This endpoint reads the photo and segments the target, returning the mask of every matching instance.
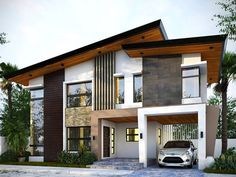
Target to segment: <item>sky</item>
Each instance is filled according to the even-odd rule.
[[[223,11],[216,5],[217,0],[137,0],[46,0],[0,0],[0,33],[3,32],[7,33],[7,38],[10,42],[4,45],[0,46],[0,61],[9,62],[17,65],[20,69],[36,63],[78,48],[128,30],[156,20],[161,19],[165,28],[169,39],[188,37],[211,35],[219,34],[219,27],[216,27],[217,23],[216,20],[212,20],[214,14],[218,14]],[[226,50],[236,52],[236,44],[228,40]],[[233,85],[231,90],[236,90],[235,83]],[[229,91],[233,96],[234,91]]]

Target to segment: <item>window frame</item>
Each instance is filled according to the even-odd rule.
[[[38,87],[40,88],[33,88],[29,89],[30,93],[30,110],[31,108],[30,112],[30,120],[31,118],[30,122],[32,121],[32,107],[31,107],[32,103],[31,102],[35,101],[42,100],[44,106],[44,88],[42,87]],[[31,95],[31,91],[35,91],[37,90],[41,90],[43,91],[43,95],[40,97],[32,98]],[[42,155],[37,155],[33,154],[33,156],[43,156],[44,154],[44,141],[43,144],[34,144],[30,143],[29,146],[29,147],[34,148],[40,147],[43,148]],[[32,138],[31,135],[32,137],[32,133],[31,130],[32,132],[31,122],[30,125],[30,138]],[[43,112],[43,123],[44,121],[44,110]],[[44,128],[44,122],[43,124],[43,130]],[[34,149],[33,152],[34,154]],[[44,139],[44,136],[43,137]],[[30,141],[31,143],[31,140]]]
[[[143,83],[141,83],[142,86],[142,90],[141,101],[135,101],[135,95],[134,97],[135,91],[135,77],[139,77],[139,75],[142,79],[143,82],[143,76],[140,72],[139,74],[134,74],[133,77],[133,103],[139,103],[143,102]]]
[[[115,104],[118,104],[116,105],[120,104],[124,104],[125,102],[125,78],[122,74],[122,76],[115,76],[115,90],[114,88],[115,94],[114,93],[115,96]],[[118,100],[116,92],[117,94],[117,79],[121,79],[122,78],[123,79],[123,83],[124,89],[123,87],[124,93],[124,98],[123,99],[124,101],[120,103],[121,102],[117,102]]]
[[[140,130],[136,127],[134,128],[126,128],[126,142],[135,142],[139,142],[139,133],[135,134],[136,133],[130,134],[131,133],[127,134],[127,130],[130,129],[135,129],[133,130],[137,129]],[[135,141],[135,137],[133,141],[127,139],[128,135],[130,137],[131,136],[135,136],[133,137],[138,136],[138,140],[136,141]]]
[[[195,66],[193,67],[181,68],[181,88],[182,92],[181,96],[182,94],[182,99],[186,99],[197,98],[201,97],[201,90],[200,92],[201,88],[200,75],[200,68],[199,66]],[[187,78],[198,78],[198,82],[199,86],[198,91],[198,96],[190,97],[184,97],[183,94],[183,80]],[[183,76],[183,72],[186,70],[192,70],[194,69],[198,69],[198,74],[187,76]]]
[[[81,140],[85,140],[90,141],[91,144],[91,126],[74,126],[76,127],[69,126],[71,127],[66,127],[66,147],[67,151],[71,152],[75,152],[79,151],[79,147],[78,146],[78,150],[70,150],[68,144],[69,146],[69,141],[72,140],[76,140],[79,145],[79,141]],[[69,129],[71,128],[77,128],[79,129],[78,133],[79,131],[80,133],[80,128],[90,128],[90,137],[88,138],[79,138],[81,137],[75,138],[68,138],[69,133]],[[91,151],[91,145],[88,150]]]
[[[83,106],[79,106],[81,105],[75,106],[69,106],[69,103],[68,98],[76,98],[76,97],[78,98],[82,96],[89,96],[91,95],[91,99],[92,99],[92,95],[93,90],[92,85],[92,80],[86,80],[88,81],[84,81],[72,83],[67,83],[66,86],[66,108],[70,108],[81,107],[88,107],[92,106],[92,104],[93,100],[92,100],[91,101],[91,105],[85,106],[87,105]],[[69,86],[72,85],[86,84],[87,83],[91,83],[91,94],[82,93],[78,94],[69,95],[68,93],[69,91]]]

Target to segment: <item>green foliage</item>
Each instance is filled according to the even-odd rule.
[[[228,106],[227,113],[227,127],[228,131],[227,134],[228,138],[236,138],[236,128],[235,130],[236,124],[236,100],[232,99],[233,98],[228,98],[227,101],[227,108]],[[208,100],[209,105],[217,105],[221,106],[222,104],[222,98],[219,93],[215,92],[214,91],[214,95]],[[220,113],[218,120],[217,137],[217,138],[221,138],[222,134],[222,114]],[[223,109],[219,110],[222,111],[222,110]]]
[[[0,162],[17,162],[18,160],[18,156],[15,151],[9,150],[5,152],[0,156]]]
[[[78,164],[79,162],[79,154],[77,153],[71,153],[64,151],[63,151],[58,154],[58,158],[59,162],[67,164]]]
[[[214,17],[217,19],[218,25],[216,25],[221,27],[220,32],[221,32],[229,34],[229,38],[235,41],[236,41],[236,22],[235,24],[236,18],[236,1],[234,0],[222,0],[216,3],[218,4],[223,11],[223,13],[214,15]]]
[[[15,85],[13,85],[12,94],[12,117],[10,117],[9,111],[10,111],[7,98],[3,98],[3,102],[4,106],[2,111],[1,109],[1,115],[0,119],[2,122],[2,124],[0,132],[1,136],[5,136],[7,141],[7,143],[10,149],[18,153],[19,156],[22,156],[27,146],[28,142],[29,132],[30,110],[29,96],[29,91],[22,89],[22,87]]]
[[[219,157],[220,158],[215,159],[215,163],[212,165],[211,169],[218,170],[236,170],[236,152],[235,148],[229,148],[226,152]]]
[[[88,150],[85,146],[80,146],[79,151],[75,153],[71,153],[66,151],[62,151],[58,154],[58,158],[59,162],[66,164],[73,164],[86,165],[91,164],[95,161],[97,160],[96,155]]]
[[[0,43],[1,45],[7,43],[8,41],[6,39],[6,33],[0,33]]]
[[[84,152],[80,157],[79,160],[79,164],[84,165],[86,165],[91,164],[97,160],[96,155],[93,153],[89,151]]]

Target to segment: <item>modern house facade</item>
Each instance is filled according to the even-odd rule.
[[[204,168],[208,163],[208,157],[213,156],[216,136],[216,131],[219,111],[217,107],[207,105],[207,84],[216,83],[219,78],[222,57],[224,53],[226,35],[219,35],[169,40],[160,19],[153,22],[89,45],[50,59],[22,69],[7,77],[12,81],[22,84],[31,91],[31,137],[30,144],[32,160],[43,161],[56,161],[58,152],[65,150],[72,152],[77,151],[82,144],[97,155],[98,159],[113,158],[117,157],[124,158],[139,158],[139,162],[144,163],[145,168],[148,164],[148,159],[155,159],[158,151],[163,145],[168,133],[172,133],[172,125],[181,124],[197,124],[197,142],[199,169]],[[167,124],[169,128],[164,128]]]

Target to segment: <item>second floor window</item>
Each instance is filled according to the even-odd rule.
[[[199,72],[200,72],[198,67],[194,67],[196,68],[186,68],[182,70],[182,97],[185,98],[192,98],[199,97],[200,95],[200,83]]]
[[[124,77],[116,77],[115,80],[116,85],[114,86],[116,86],[115,93],[115,103],[118,104],[123,104],[124,102]]]
[[[67,85],[67,107],[82,107],[91,106],[92,104],[92,82],[85,82],[81,83],[71,84]]]
[[[139,75],[134,75],[134,80],[133,87],[134,85],[133,96],[133,102],[142,102],[142,94],[143,96],[142,91],[143,93],[142,88],[142,76],[141,74]]]

